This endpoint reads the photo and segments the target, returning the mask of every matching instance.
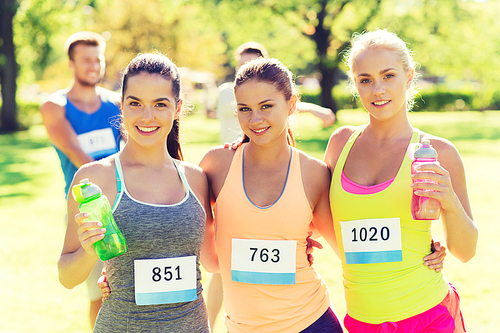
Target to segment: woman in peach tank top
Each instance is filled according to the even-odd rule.
[[[225,323],[229,332],[342,332],[342,328],[330,304],[329,294],[325,283],[308,262],[306,252],[306,241],[311,221],[335,250],[336,246],[328,198],[330,173],[324,163],[292,147],[295,143],[287,120],[295,112],[297,99],[291,73],[285,66],[275,59],[255,59],[240,67],[235,82],[238,120],[245,135],[244,144],[236,150],[219,147],[208,151],[200,164],[206,173],[215,199],[216,240],[224,292]]]

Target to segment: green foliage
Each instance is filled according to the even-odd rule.
[[[422,111],[470,111],[474,96],[471,91],[449,91],[438,89],[434,89],[430,90],[421,91],[417,97],[413,111],[417,112]]]
[[[33,125],[41,124],[41,116],[39,112],[40,103],[31,101],[17,101],[18,113],[19,122],[24,126],[22,127],[28,128]]]
[[[120,71],[138,53],[159,51],[169,56],[180,67],[187,67],[197,70],[211,70],[216,73],[220,71],[224,49],[219,33],[214,27],[216,23],[207,11],[201,5],[180,1],[142,1],[126,0],[120,1],[102,0],[97,2],[96,9],[90,13],[93,23],[89,25],[89,29],[99,32],[104,32],[109,39],[106,55],[108,66],[108,77],[112,80],[116,80]]]
[[[415,52],[414,56],[416,61],[421,64],[420,71],[424,78],[439,79],[449,86],[445,89],[456,91],[462,89],[455,87],[456,82],[476,85],[470,93],[474,95],[471,101],[471,109],[484,109],[489,107],[495,91],[500,91],[497,78],[492,74],[491,69],[500,67],[500,38],[487,32],[500,30],[498,15],[500,8],[500,2],[496,1],[420,0],[384,0],[382,13],[391,15],[381,15],[371,23],[370,28],[380,27],[389,29],[397,33],[410,47]]]
[[[19,76],[21,85],[24,83],[31,83],[42,78],[45,68],[55,61],[60,57],[64,55],[64,43],[69,34],[83,29],[85,20],[84,10],[88,2],[83,1],[37,0],[22,0],[20,4],[19,8],[15,17],[14,28],[14,39],[16,46],[17,60],[20,67],[20,72]]]
[[[17,104],[18,120],[22,128],[28,128],[34,125],[41,124],[41,117],[39,111],[40,103],[31,101],[19,101],[18,99]],[[2,105],[0,100],[0,110]]]
[[[320,103],[320,96],[319,92],[313,92],[315,93],[309,92],[302,92],[300,98],[302,102],[306,102],[316,104]]]
[[[500,91],[496,91],[493,95],[491,101],[491,102],[489,105],[489,109],[494,110],[500,110]]]
[[[316,55],[313,43],[297,29],[289,23],[289,15],[282,15],[275,12],[273,6],[278,4],[289,5],[289,1],[277,2],[261,1],[255,0],[239,1],[223,0],[214,2],[200,1],[195,2],[202,4],[207,11],[213,13],[213,17],[217,17],[217,28],[220,32],[222,41],[227,45],[224,53],[226,80],[232,80],[234,75],[234,68],[238,65],[234,57],[234,53],[238,46],[249,41],[254,41],[263,45],[271,57],[279,59],[295,73],[301,73],[315,62]]]
[[[358,101],[352,94],[347,91],[341,92],[340,93],[341,89],[334,89],[333,94],[336,101],[340,109],[353,109],[357,108],[362,107]],[[320,93],[318,92],[301,92],[301,101],[306,102],[312,103],[320,105],[321,104]]]

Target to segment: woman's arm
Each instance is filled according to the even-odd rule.
[[[79,212],[78,204],[74,199],[70,192],[67,199],[67,227],[62,251],[59,257],[57,265],[61,284],[67,288],[71,289],[85,281],[89,275],[96,263],[98,258],[93,248],[92,244],[104,237],[104,230],[101,223],[96,221],[84,221],[88,215]],[[82,179],[87,178],[92,180],[92,176],[98,174],[101,168],[95,164],[90,166],[84,166],[75,174],[72,185],[78,184]]]
[[[190,185],[203,207],[206,213],[206,225],[204,239],[200,255],[200,261],[204,267],[208,272],[215,273],[219,272],[218,258],[215,243],[214,222],[210,202],[210,196],[207,178],[204,172],[200,167],[188,164],[190,165],[186,167],[186,175]]]
[[[329,244],[338,257],[340,257],[340,255],[334,229],[332,216],[331,213],[328,192],[322,194],[316,205],[314,209],[313,216],[313,223],[316,228]]]
[[[313,212],[312,224],[326,240],[337,255],[339,255],[330,207],[329,197],[330,181],[330,171],[324,163],[303,153],[301,155],[301,166],[304,188]]]

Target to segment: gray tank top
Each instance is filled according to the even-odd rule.
[[[199,258],[205,230],[206,214],[201,204],[190,188],[182,168],[174,162],[186,192],[185,198],[178,203],[170,205],[159,205],[142,202],[135,199],[128,193],[123,178],[123,174],[118,156],[116,154],[117,183],[119,192],[113,208],[114,217],[127,242],[128,249],[126,253],[105,262],[107,279],[112,292],[101,308],[93,332],[209,332],[207,311],[202,296],[201,274],[199,266]],[[137,305],[135,301],[134,270],[134,261],[138,259],[155,259],[185,257],[196,256],[196,291],[197,299],[193,301],[158,305]]]

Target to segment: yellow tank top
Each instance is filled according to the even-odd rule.
[[[254,205],[245,194],[242,173],[245,144],[236,151],[229,171],[215,205],[216,241],[224,293],[225,323],[230,333],[249,332],[296,333],[306,328],[320,318],[330,305],[329,293],[325,283],[309,264],[306,254],[306,239],[309,226],[312,219],[312,211],[303,187],[300,167],[299,152],[292,148],[288,174],[285,186],[280,197],[273,205],[263,208]]]
[[[408,318],[428,310],[441,302],[448,292],[448,283],[442,273],[437,273],[423,265],[423,257],[431,252],[431,221],[416,221],[411,218],[410,208],[412,196],[410,170],[412,159],[407,155],[420,140],[419,132],[414,130],[409,147],[398,172],[392,183],[385,189],[375,194],[359,195],[346,192],[341,186],[341,175],[348,155],[353,144],[364,128],[360,128],[350,138],[343,149],[333,172],[330,194],[330,200],[336,235],[340,252],[343,269],[343,281],[348,315],[360,321],[375,324],[389,321],[394,322]]]

